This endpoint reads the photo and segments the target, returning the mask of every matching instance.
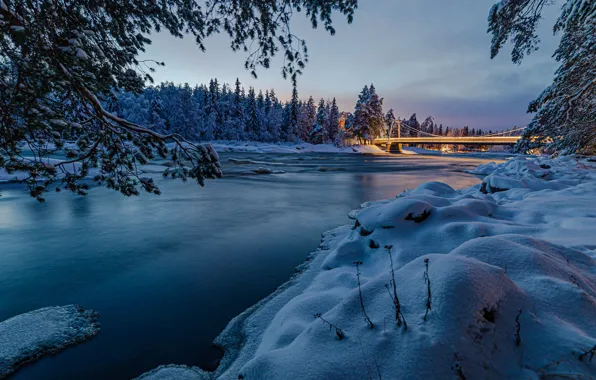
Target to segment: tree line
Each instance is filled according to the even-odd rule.
[[[161,134],[176,134],[192,141],[237,140],[268,142],[308,142],[316,144],[331,143],[340,146],[350,143],[369,143],[376,138],[398,135],[396,125],[401,125],[401,136],[423,137],[431,135],[440,136],[480,136],[486,133],[482,130],[467,127],[455,128],[436,123],[431,115],[420,124],[415,113],[408,118],[397,119],[392,108],[384,114],[383,99],[377,94],[375,85],[365,86],[359,95],[353,112],[341,112],[334,97],[330,100],[320,99],[317,103],[311,95],[307,100],[299,100],[297,88],[293,90],[292,98],[288,101],[280,101],[274,89],[259,91],[249,86],[248,92],[237,79],[233,87],[213,78],[208,85],[199,85],[192,87],[188,84],[179,85],[169,82],[146,88],[140,93],[120,92],[106,102],[105,108],[116,116],[147,127]]]

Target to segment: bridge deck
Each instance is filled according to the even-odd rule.
[[[466,144],[487,145],[509,145],[516,144],[521,137],[519,136],[502,136],[500,137],[417,137],[385,138],[380,138],[373,141],[374,145],[384,145],[388,143],[405,144],[453,144],[462,145]]]

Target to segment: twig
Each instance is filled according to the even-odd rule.
[[[584,357],[585,357],[589,354],[590,356],[589,361],[591,362],[594,357],[594,356],[596,353],[596,345],[594,345],[591,349],[585,352],[578,357],[580,361],[583,361]]]
[[[425,262],[424,282],[427,283],[427,295],[426,308],[426,312],[424,317],[424,321],[426,321],[428,313],[431,309],[431,284],[430,279],[428,274],[429,266],[429,259],[425,257],[424,263]]]
[[[466,378],[464,374],[463,369],[459,364],[460,363],[456,363],[455,367],[456,369],[458,380],[466,380]]]
[[[516,341],[516,346],[518,346],[521,344],[521,340],[520,331],[521,330],[520,317],[523,311],[521,310],[523,309],[519,309],[515,320],[516,322],[516,331],[515,335]]]
[[[365,310],[362,293],[361,287],[360,274],[359,266],[363,264],[361,261],[355,261],[354,263],[356,267],[357,271],[357,276],[359,293],[359,297],[361,306],[361,310],[363,315],[366,322],[370,325],[371,329],[374,329],[374,325],[368,316]]]
[[[392,246],[385,246],[385,248],[388,252],[390,259],[391,278],[390,283],[393,289],[393,296],[389,290],[389,286],[387,284],[386,286],[391,298],[396,312],[395,316],[396,322],[398,326],[404,325],[405,330],[407,330],[407,323],[403,314],[401,310],[401,305],[397,295],[394,266],[392,258],[392,254],[391,250]]]
[[[321,313],[318,313],[314,315],[314,317],[319,319],[324,323],[329,325],[331,330],[333,327],[339,340],[342,340],[345,336],[345,335],[341,329],[335,325],[331,323],[323,318]]]

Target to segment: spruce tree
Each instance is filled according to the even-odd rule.
[[[246,114],[246,122],[245,133],[248,140],[254,141],[258,141],[260,136],[261,127],[258,108],[257,101],[254,88],[250,87],[248,92]]]
[[[391,138],[395,132],[394,128],[396,125],[396,120],[393,109],[390,109],[387,113],[385,117],[385,123],[387,131],[387,137]]]
[[[370,94],[370,98],[368,103],[369,113],[368,115],[369,119],[369,126],[370,130],[369,141],[372,142],[372,140],[381,136],[382,136],[385,130],[385,125],[383,109],[383,98],[380,98],[376,91],[375,85],[371,84],[369,90]]]
[[[370,92],[367,84],[363,89],[360,94],[357,102],[355,108],[353,116],[353,121],[350,126],[350,129],[352,137],[358,139],[361,144],[369,135],[369,112],[368,105],[370,98]]]
[[[409,135],[412,137],[420,137],[419,135],[420,127],[420,123],[418,122],[416,113],[414,113],[405,124],[409,127]]]
[[[424,132],[421,137],[426,137],[430,136],[427,134],[433,134],[434,126],[434,119],[430,116],[428,116],[420,126],[420,132]]]
[[[338,137],[340,130],[340,112],[335,98],[333,98],[329,111],[328,130],[327,132],[329,140],[334,143],[335,143]]]
[[[291,101],[286,104],[284,111],[284,121],[282,127],[282,138],[288,141],[294,141],[298,139],[299,127],[298,123],[299,121],[300,107],[298,95],[297,86],[293,86],[292,95]]]
[[[311,142],[317,144],[324,144],[328,137],[327,131],[327,126],[329,119],[328,107],[327,109],[324,99],[321,99],[318,105],[318,107],[315,121],[313,125],[312,130],[310,134]]]
[[[317,114],[317,110],[315,102],[312,96],[310,96],[308,101],[301,106],[300,109],[298,124],[299,126],[299,136],[300,140],[305,141],[309,141],[311,134],[316,118]]]

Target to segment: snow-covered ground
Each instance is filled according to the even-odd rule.
[[[320,144],[300,143],[296,144],[286,143],[279,143],[277,144],[271,143],[249,142],[243,141],[214,141],[210,143],[217,152],[239,152],[262,153],[279,153],[283,154],[292,153],[354,153],[385,154],[385,152],[375,145],[358,145],[343,147],[337,147],[331,144]]]
[[[68,346],[81,342],[94,336],[99,332],[98,314],[91,310],[86,310],[77,305],[70,305],[59,307],[49,307],[16,316],[0,323],[0,378],[4,378],[14,372],[17,368],[26,363],[34,360],[45,354],[58,352]]]
[[[481,184],[457,191],[442,183],[430,182],[388,200],[368,203],[351,214],[355,224],[325,233],[320,247],[300,269],[300,273],[267,298],[234,319],[216,340],[226,351],[222,364],[214,374],[207,374],[196,368],[163,366],[145,375],[144,379],[163,379],[176,368],[181,378],[262,379],[294,379],[431,378],[435,379],[566,378],[596,378],[596,361],[592,360],[596,347],[596,162],[570,157],[552,159],[519,157],[502,164],[483,165],[475,171],[486,176]],[[398,325],[396,318],[396,303],[400,309]]]

